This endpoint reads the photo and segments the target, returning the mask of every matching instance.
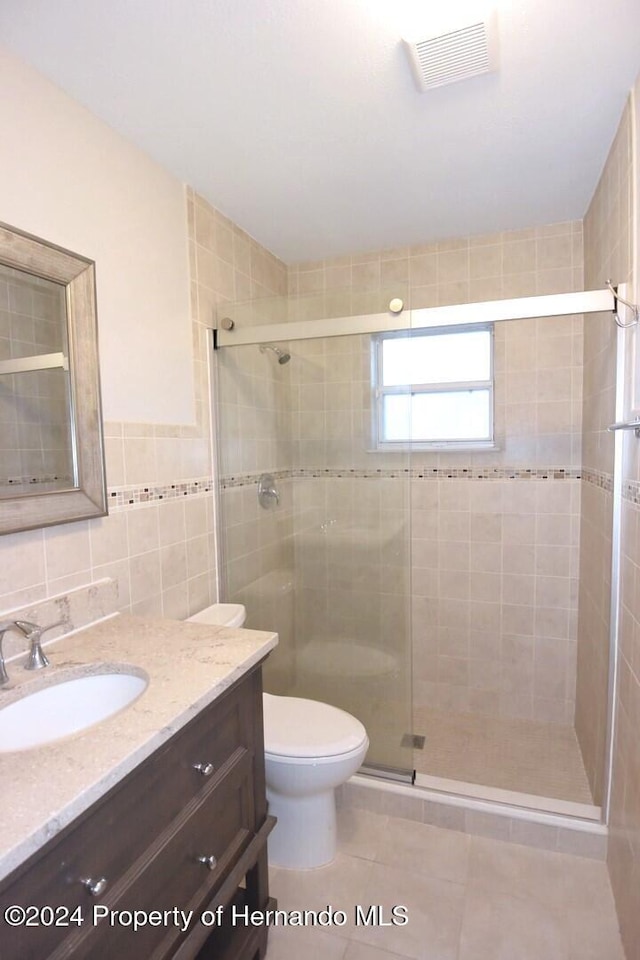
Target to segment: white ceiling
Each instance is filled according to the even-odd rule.
[[[427,93],[417,92],[400,38],[419,14],[426,34],[439,31],[438,11],[451,12],[457,0],[166,0],[0,0],[0,40],[196,190],[286,262],[291,262],[582,217],[592,195],[627,96],[640,69],[640,0],[499,0],[500,71]]]

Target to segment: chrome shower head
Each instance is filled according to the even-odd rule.
[[[261,353],[265,353],[267,351],[271,351],[277,356],[279,365],[287,364],[291,358],[290,354],[271,344],[261,344],[259,347]]]

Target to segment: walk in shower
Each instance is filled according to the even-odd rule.
[[[317,698],[340,706],[362,719],[371,740],[366,772],[411,780],[435,790],[506,800],[596,818],[604,797],[608,703],[613,437],[605,428],[615,419],[613,323],[610,296],[575,294],[573,300],[541,298],[455,308],[412,308],[407,287],[397,284],[390,290],[226,304],[219,316],[215,370],[224,598],[245,603],[251,628],[278,630],[281,643],[264,668],[269,692]]]

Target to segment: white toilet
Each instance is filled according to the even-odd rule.
[[[364,760],[369,744],[365,728],[354,716],[328,704],[299,698],[276,696],[265,693],[263,697],[266,781],[269,812],[277,817],[278,822],[269,839],[269,858],[272,865],[293,869],[306,869],[325,865],[334,858],[336,849],[336,822],[335,789],[355,773]],[[188,619],[195,622],[238,627],[244,623],[246,613],[243,604],[215,604]]]

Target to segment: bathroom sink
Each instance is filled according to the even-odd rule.
[[[139,674],[106,672],[101,674],[85,675],[56,682],[27,694],[0,709],[0,753],[24,750],[45,745],[82,731],[110,717],[135,701],[145,691],[149,679]]]

